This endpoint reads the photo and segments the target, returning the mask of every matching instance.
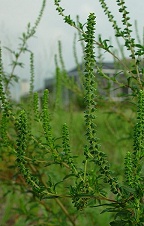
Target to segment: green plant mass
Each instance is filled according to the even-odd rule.
[[[65,10],[61,6],[61,0],[55,0],[54,4],[58,13],[67,25],[75,28],[82,48],[83,54],[82,64],[79,64],[75,42],[76,36],[74,38],[73,48],[77,71],[77,77],[70,76],[65,68],[62,52],[62,43],[58,41],[58,55],[55,55],[55,81],[53,90],[45,89],[41,95],[34,91],[34,79],[35,69],[34,54],[28,49],[27,42],[35,33],[43,15],[46,3],[44,0],[39,14],[34,25],[28,24],[26,32],[22,34],[20,46],[17,52],[7,48],[13,56],[11,73],[6,74],[3,65],[2,47],[0,50],[0,184],[1,188],[0,195],[1,212],[0,217],[0,226],[27,226],[34,225],[41,226],[48,225],[67,226],[71,225],[76,226],[88,225],[95,226],[144,226],[144,168],[143,164],[144,150],[144,75],[143,64],[144,48],[138,37],[138,41],[132,37],[132,31],[128,9],[124,0],[116,0],[117,6],[122,17],[122,25],[121,28],[104,0],[99,0],[102,8],[113,28],[119,45],[119,50],[122,54],[122,59],[118,57],[109,39],[103,39],[100,35],[97,41],[95,37],[96,25],[96,14],[91,12],[88,17],[86,23],[82,24],[78,16],[74,22],[70,15],[65,15]],[[16,104],[11,98],[10,84],[19,78],[15,74],[15,70],[18,66],[22,66],[20,59],[21,54],[26,52],[30,53],[30,87],[29,94],[25,96]],[[111,76],[104,71],[101,49],[112,55],[115,63],[115,73]],[[111,95],[118,90],[127,90],[127,94],[121,93],[117,99],[110,99]],[[129,53],[129,60],[123,55],[124,47]],[[120,44],[119,37],[125,42],[123,47]],[[95,54],[98,47],[99,56]]]

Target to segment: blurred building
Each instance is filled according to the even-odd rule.
[[[96,87],[98,95],[102,98],[113,101],[120,101],[125,100],[125,99],[131,92],[130,88],[126,85],[126,86],[121,84],[127,84],[127,79],[129,75],[126,71],[122,70],[120,66],[113,62],[104,62],[100,63],[97,63],[97,68],[94,69],[96,83]],[[83,89],[84,77],[85,69],[84,65],[79,65],[79,67],[74,67],[71,71],[67,72],[67,82],[71,85],[69,86],[63,86],[63,99],[66,104],[69,103],[70,99],[72,98],[73,94],[74,93],[72,88],[76,89],[76,85],[77,87],[78,88]],[[52,79],[46,79],[45,82],[45,86],[44,88],[49,90],[51,94],[55,91],[56,83],[55,78],[50,78]],[[105,78],[107,75],[107,79]]]

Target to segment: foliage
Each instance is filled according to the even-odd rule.
[[[122,21],[124,28],[119,27],[105,1],[100,0],[101,5],[115,31],[115,35],[124,39],[126,49],[130,52],[130,56],[132,60],[132,66],[128,72],[127,82],[121,83],[117,80],[116,76],[110,78],[105,74],[97,63],[94,50],[95,45],[113,55],[115,59],[122,63],[123,68],[127,71],[127,64],[119,59],[112,50],[113,46],[109,45],[109,40],[103,40],[100,36],[98,41],[95,41],[95,31],[96,17],[94,13],[90,13],[85,26],[80,23],[78,17],[76,22],[72,20],[70,15],[64,15],[64,10],[60,5],[60,0],[55,0],[56,9],[63,18],[66,23],[76,28],[81,39],[84,52],[84,75],[82,79],[84,83],[82,91],[85,96],[85,105],[84,118],[82,132],[78,131],[72,144],[72,135],[76,135],[70,131],[75,129],[76,121],[73,126],[71,115],[70,122],[66,122],[65,112],[62,108],[62,86],[66,86],[70,89],[79,93],[81,89],[71,80],[67,76],[62,54],[61,44],[59,41],[59,57],[62,68],[61,70],[58,64],[57,57],[55,57],[57,82],[56,101],[54,108],[50,108],[49,103],[49,91],[45,89],[42,99],[42,107],[39,107],[39,98],[38,93],[33,93],[34,71],[34,56],[32,52],[30,55],[30,92],[28,98],[28,104],[21,103],[18,105],[11,103],[9,92],[9,84],[13,79],[14,70],[19,64],[18,59],[22,52],[27,51],[27,40],[33,36],[42,16],[45,5],[45,1],[43,1],[42,8],[33,28],[28,25],[27,32],[23,34],[22,43],[20,51],[16,54],[12,51],[16,58],[16,61],[12,63],[13,66],[11,74],[7,79],[3,70],[2,57],[2,49],[0,52],[0,92],[1,110],[0,114],[1,126],[1,151],[0,155],[3,168],[2,172],[7,173],[8,177],[1,178],[3,192],[2,199],[7,199],[6,206],[7,210],[2,220],[4,226],[10,216],[11,203],[13,200],[13,195],[18,194],[21,199],[17,200],[14,207],[17,215],[14,215],[14,225],[48,225],[75,225],[82,224],[83,212],[87,217],[90,213],[93,219],[88,218],[87,224],[95,225],[100,223],[94,216],[98,208],[103,213],[110,215],[104,224],[130,226],[140,226],[144,225],[144,206],[143,193],[144,189],[143,178],[144,136],[144,99],[142,58],[143,52],[143,46],[139,44],[131,37],[130,20],[124,1],[116,0],[119,10],[122,15]],[[130,141],[127,153],[123,162],[122,170],[119,174],[115,166],[115,162],[110,158],[109,153],[100,146],[99,131],[96,124],[98,113],[98,108],[96,84],[95,75],[95,67],[100,75],[108,80],[112,81],[123,87],[129,87],[132,91],[132,95],[137,106],[137,114],[133,131],[133,149]],[[82,144],[78,150],[75,140],[80,139],[84,132],[86,137],[82,139]],[[124,118],[127,116],[118,112],[118,116],[122,117],[122,125],[124,125]],[[64,118],[64,124],[59,117],[61,113]],[[119,143],[115,146],[115,151],[118,147]],[[114,143],[112,136],[110,141]],[[133,79],[135,82],[128,82]],[[79,65],[76,59],[78,68]],[[57,131],[61,129],[60,133]],[[108,124],[108,118],[106,120]]]

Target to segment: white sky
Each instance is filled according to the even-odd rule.
[[[59,16],[55,9],[54,0],[47,0],[47,5],[41,22],[39,26],[36,34],[36,38],[31,39],[28,43],[30,49],[34,52],[35,56],[35,65],[36,87],[39,88],[43,86],[43,79],[47,77],[51,77],[54,73],[54,56],[57,52],[57,41],[60,40],[62,41],[63,49],[63,54],[66,66],[68,70],[72,69],[75,65],[74,63],[72,46],[74,34],[76,31],[71,27],[64,23],[61,16]],[[18,48],[20,34],[25,31],[29,21],[32,26],[38,14],[42,1],[43,0],[0,0],[0,39],[2,47],[6,46],[14,50]],[[65,12],[67,15],[71,14],[72,18],[75,19],[76,15],[79,14],[81,22],[85,24],[88,14],[91,12],[95,12],[97,19],[96,31],[96,35],[101,34],[104,39],[111,37],[115,45],[114,33],[108,21],[101,8],[98,0],[62,0],[62,6],[66,9]],[[131,21],[134,25],[134,20],[138,21],[139,32],[141,37],[144,24],[144,12],[143,14],[144,6],[144,0],[125,0],[131,17]],[[110,7],[110,8],[117,19],[120,23],[120,15],[116,5],[115,0],[106,0]],[[10,71],[9,61],[11,58],[10,53],[3,49],[3,55],[5,70]],[[21,78],[29,78],[29,69],[25,65],[25,69],[17,72],[21,75]],[[26,56],[20,59],[27,65],[29,63],[28,56]],[[81,56],[81,50],[78,44],[78,55]],[[107,54],[105,58],[107,60],[112,60]]]

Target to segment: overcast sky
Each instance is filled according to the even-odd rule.
[[[36,84],[37,88],[43,87],[43,79],[46,77],[51,77],[54,73],[54,56],[57,52],[57,41],[61,39],[63,47],[63,52],[66,68],[69,70],[73,68],[75,64],[74,63],[72,47],[73,40],[75,29],[71,27],[64,23],[62,17],[56,12],[54,4],[54,0],[47,0],[47,5],[41,22],[39,26],[36,34],[36,38],[31,39],[28,43],[30,49],[34,52],[35,56]],[[19,38],[22,32],[26,31],[26,26],[29,22],[33,25],[38,13],[41,6],[42,0],[0,0],[0,39],[2,46],[6,46],[14,50],[18,47],[19,42]],[[62,0],[62,6],[66,9],[65,12],[67,15],[71,14],[72,18],[75,19],[76,15],[79,15],[82,23],[85,23],[88,15],[91,12],[95,12],[97,19],[96,31],[96,35],[101,34],[105,40],[111,36],[114,44],[115,43],[114,34],[110,24],[108,23],[107,18],[104,14],[101,8],[98,0]],[[134,24],[134,19],[138,21],[139,32],[141,37],[144,24],[144,12],[143,14],[144,6],[144,0],[125,0],[127,6],[130,13],[131,19],[132,24]],[[116,5],[115,0],[106,0],[110,7],[110,8],[117,19],[120,23],[120,16]],[[10,53],[3,49],[5,71],[10,71],[10,67],[8,65],[11,58]],[[28,78],[28,67],[27,67],[20,72],[19,72],[22,78]],[[29,61],[28,61],[27,57],[21,57],[22,61],[27,65]],[[81,51],[78,44],[78,50],[79,58],[81,55]],[[106,55],[105,60],[111,60],[111,58]]]

